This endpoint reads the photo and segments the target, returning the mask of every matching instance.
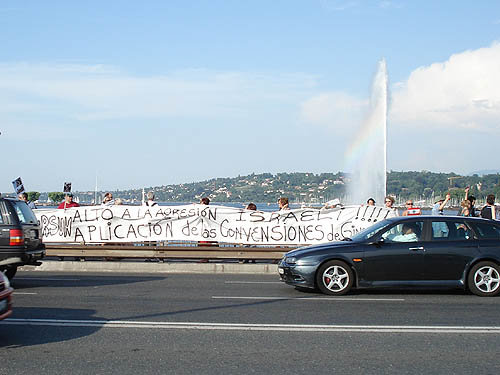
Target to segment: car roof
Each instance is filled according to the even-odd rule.
[[[20,201],[20,200],[14,197],[0,197],[0,200],[16,201]]]
[[[391,217],[386,219],[387,221],[394,222],[403,222],[413,220],[425,220],[440,219],[455,220],[459,219],[460,220],[473,221],[482,222],[497,223],[491,220],[478,217],[469,217],[454,215],[412,215],[410,216],[405,216]]]

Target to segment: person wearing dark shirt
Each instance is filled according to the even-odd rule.
[[[466,187],[465,190],[465,200],[467,200],[469,201],[471,206],[469,212],[470,215],[468,216],[476,217],[479,215],[476,213],[475,204],[476,200],[475,196],[471,195],[469,195],[470,187]]]
[[[482,208],[481,213],[481,217],[487,219],[496,219],[495,204],[495,195],[492,194],[488,194],[486,202],[487,204]]]

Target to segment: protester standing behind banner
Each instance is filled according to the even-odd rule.
[[[432,215],[443,215],[443,211],[446,204],[451,198],[451,194],[447,194],[444,200],[443,198],[437,200],[434,205],[432,209]]]
[[[255,211],[257,210],[257,206],[253,203],[249,203],[245,208],[247,210]],[[245,260],[241,259],[240,258],[239,263],[247,263],[251,262],[255,263],[257,261],[254,259],[247,259]],[[245,246],[249,247],[252,245],[247,245]]]
[[[470,187],[466,187],[465,190],[465,200],[469,200],[471,206],[469,211],[470,215],[470,216],[475,217],[480,216],[476,213],[475,204],[476,200],[475,196],[471,195],[469,195],[470,189]]]
[[[153,192],[151,191],[149,192],[148,192],[146,196],[147,200],[142,203],[143,206],[153,207],[158,205],[154,200],[155,197]],[[157,242],[147,241],[149,242],[145,242],[145,246],[157,246],[158,244]],[[152,261],[155,259],[151,258],[149,258],[145,260],[148,261]],[[156,260],[159,261],[164,261],[164,259],[157,258]]]
[[[468,217],[472,216],[471,203],[468,199],[466,199],[461,202],[461,208],[458,213],[457,215],[459,216],[463,216]]]
[[[155,201],[155,197],[154,192],[151,191],[147,193],[147,200],[142,204],[145,206],[153,207],[158,205],[157,201],[156,203]]]
[[[421,215],[421,209],[418,207],[414,207],[413,205],[413,201],[411,200],[407,200],[406,204],[406,209],[407,210],[403,211],[402,216],[412,216]]]
[[[289,210],[289,201],[287,197],[280,197],[278,201],[279,210]]]
[[[399,212],[398,212],[397,208],[393,207],[393,205],[395,201],[394,197],[388,195],[388,196],[385,197],[385,204],[386,208],[390,209],[394,212],[395,216],[399,216]]]
[[[31,209],[35,209],[37,208],[34,202],[30,201],[28,201],[28,194],[25,192],[22,193],[18,195],[18,197],[21,200],[27,203],[27,204]]]
[[[71,193],[69,193],[65,195],[65,200],[61,203],[59,204],[58,209],[65,209],[75,207],[80,207],[79,203],[73,202],[73,194]]]
[[[491,194],[490,193],[487,197],[486,203],[487,203],[481,210],[481,217],[487,219],[496,219],[495,200],[495,195]]]
[[[198,246],[219,246],[217,241],[198,241]],[[207,197],[203,197],[202,199],[201,197],[200,204],[203,205],[209,205],[210,203],[210,199]],[[202,259],[198,262],[203,263],[208,263],[209,261],[209,259]]]
[[[255,211],[257,210],[257,206],[253,203],[249,203],[245,208],[246,210],[250,210]]]
[[[112,193],[108,192],[107,191],[104,195],[102,202],[102,205],[108,206],[109,205],[113,205],[114,203],[113,197]]]

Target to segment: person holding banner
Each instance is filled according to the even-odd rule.
[[[257,210],[257,206],[253,203],[249,203],[245,208],[247,210],[251,210],[255,211]]]
[[[386,208],[387,208],[393,211],[395,215],[395,216],[399,216],[399,212],[398,212],[397,208],[393,207],[393,205],[395,201],[394,197],[393,197],[389,195],[385,197],[385,204]]]
[[[71,193],[69,193],[65,195],[65,201],[59,204],[58,209],[65,209],[75,207],[80,207],[79,203],[73,202],[73,194]]]
[[[106,206],[110,205],[114,205],[114,202],[112,193],[108,192],[107,191],[104,195],[102,202],[102,205]]]
[[[282,210],[289,210],[289,201],[287,197],[280,197],[277,203],[278,203],[279,208],[280,212]]]
[[[152,206],[157,206],[158,204],[159,203],[155,202],[155,195],[153,191],[149,191],[151,192],[148,192],[146,198],[148,199],[142,204],[145,206],[154,207]]]
[[[218,242],[216,241],[198,241],[198,246],[219,246]],[[203,197],[202,199],[201,197],[200,204],[203,205],[209,205],[210,201],[211,200],[207,197]],[[200,258],[199,263],[208,263],[209,261],[209,259],[201,259]]]
[[[248,203],[244,210],[248,210],[255,211],[257,210],[257,208],[256,204],[252,203]],[[239,263],[247,263],[251,262],[255,263],[256,262],[255,259],[241,259],[240,258]],[[245,245],[248,246],[252,246],[250,245]]]
[[[325,203],[325,205],[320,209],[333,209],[337,207],[338,206],[342,207],[342,206],[339,199],[337,198],[334,199],[329,201]]]

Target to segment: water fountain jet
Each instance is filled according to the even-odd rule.
[[[375,198],[377,205],[383,205],[386,194],[387,164],[387,103],[388,93],[387,84],[388,80],[385,60],[381,60],[378,65],[378,69],[373,82],[368,115],[361,128],[355,140],[349,148],[346,154],[346,163],[350,168],[352,178],[348,186],[347,199],[349,204],[365,204],[368,198]]]

